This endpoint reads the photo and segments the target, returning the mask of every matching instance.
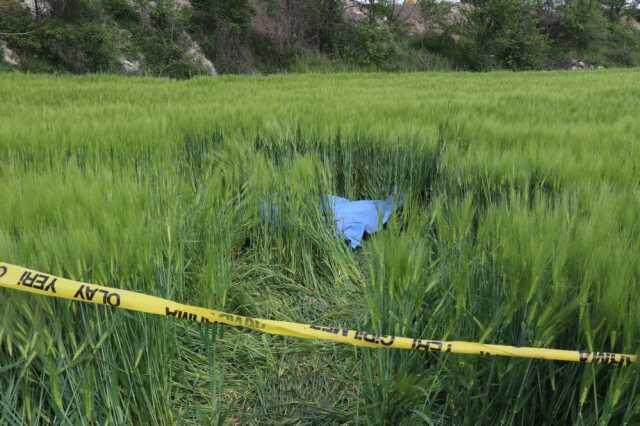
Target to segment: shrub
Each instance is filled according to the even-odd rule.
[[[558,8],[562,17],[559,30],[557,42],[580,53],[599,48],[606,41],[608,24],[600,3],[593,0],[574,0]]]
[[[132,5],[126,0],[103,0],[104,11],[110,15],[115,20],[119,23],[126,25],[130,25],[139,23],[140,17]]]
[[[640,65],[640,33],[630,28],[620,25],[616,23],[612,23],[609,27],[609,33],[607,39],[607,45],[603,54],[605,62],[611,65],[634,66]]]
[[[383,68],[389,65],[390,61],[398,56],[399,52],[399,48],[396,36],[388,25],[384,24],[378,24],[360,23],[354,24],[346,23],[341,25],[340,37],[337,43],[339,56],[347,62],[355,64],[362,67]]]
[[[67,70],[78,73],[95,72],[105,72],[113,70],[116,64],[117,50],[113,27],[102,23],[68,24],[52,18],[45,18],[36,23],[29,22],[28,26],[22,27],[28,29],[27,34],[12,37],[8,37],[10,44],[27,53],[27,59],[23,64],[23,68],[29,71],[40,72],[60,71]]]
[[[502,67],[516,70],[523,69],[537,69],[542,67],[547,46],[545,39],[539,32],[533,4],[525,0],[477,0],[472,2],[472,7],[464,10],[466,22],[462,30],[461,57],[468,61],[472,69],[482,70]]]

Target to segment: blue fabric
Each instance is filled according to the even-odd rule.
[[[337,233],[348,241],[352,249],[360,247],[365,234],[373,234],[379,230],[382,226],[388,222],[394,210],[394,202],[392,197],[389,197],[385,200],[362,200],[352,201],[348,199],[332,195],[327,197],[328,205],[331,210]]]
[[[356,249],[361,246],[363,238],[376,232],[388,222],[395,209],[402,204],[402,197],[395,199],[392,195],[385,200],[358,200],[354,201],[333,195],[328,195],[322,200],[323,208],[334,222],[337,234],[347,241],[352,249]],[[260,208],[260,216],[273,224],[277,222],[280,216],[280,210],[278,206],[264,201]]]

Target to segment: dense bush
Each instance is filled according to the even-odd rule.
[[[370,24],[369,23],[356,25],[344,24],[338,42],[338,50],[342,58],[349,62],[366,67],[382,67],[399,55],[399,44],[396,39],[395,35],[388,25],[380,24]]]
[[[117,51],[116,29],[110,23],[101,21],[88,21],[70,22],[52,17],[46,17],[35,22],[24,10],[15,10],[14,14],[3,14],[0,18],[0,27],[9,30],[10,34],[6,36],[7,41],[11,46],[29,54],[24,57],[23,66],[25,70],[40,72],[63,71],[69,71],[77,73],[115,71]]]
[[[562,16],[561,27],[556,42],[569,48],[573,48],[579,52],[584,52],[598,47],[607,39],[607,22],[601,7],[600,3],[593,0],[574,0],[558,8]]]
[[[603,63],[628,66],[640,66],[640,38],[637,31],[617,25],[610,25],[606,41],[607,45],[602,50]]]
[[[544,38],[538,30],[534,12],[534,4],[525,0],[474,0],[470,3],[473,7],[465,12],[466,25],[462,28],[462,34],[467,44],[466,48],[471,50],[466,56],[470,61],[470,67],[478,70],[499,68],[518,69],[539,69],[543,64],[546,46]]]
[[[120,24],[124,24],[126,27],[140,22],[140,17],[131,3],[126,0],[103,0],[104,11]]]
[[[248,71],[253,62],[247,52],[252,42],[250,27],[254,10],[249,0],[192,0],[193,7],[190,25],[192,32],[201,45],[207,56],[213,60],[219,70],[223,72],[244,72]]]

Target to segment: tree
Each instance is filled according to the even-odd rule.
[[[370,25],[377,23],[378,19],[383,18],[389,22],[395,22],[397,19],[402,6],[402,2],[395,0],[366,0],[366,6],[369,23]]]
[[[309,40],[323,52],[332,52],[335,48],[335,41],[336,35],[343,18],[344,4],[342,0],[304,0],[304,19],[305,39]]]
[[[513,69],[535,69],[543,66],[546,45],[545,38],[539,33],[537,18],[535,11],[537,4],[528,0],[470,0],[467,7],[463,8],[464,22],[462,30],[468,52],[467,57],[474,69],[488,69],[502,67]]]
[[[628,6],[628,0],[601,0],[601,3],[605,10],[606,10],[607,16],[611,21],[617,22],[622,16]]]
[[[572,0],[567,2],[559,8],[562,18],[561,27],[559,33],[559,42],[567,47],[575,49],[580,53],[595,49],[605,41],[607,37],[607,21],[602,8],[600,1],[596,0]]]

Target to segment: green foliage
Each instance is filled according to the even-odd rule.
[[[573,0],[565,5],[560,9],[563,18],[562,25],[558,38],[559,42],[580,52],[596,49],[600,47],[606,39],[608,26],[600,2],[595,0]]]
[[[319,69],[376,71],[409,71],[443,69],[482,70],[500,69],[523,70],[557,66],[575,58],[610,66],[632,66],[638,63],[640,34],[621,23],[621,16],[630,19],[638,11],[621,0],[570,0],[559,5],[535,0],[476,0],[455,4],[430,0],[420,0],[417,6],[426,20],[424,34],[409,34],[401,16],[399,3],[391,1],[371,1],[363,9],[366,19],[359,23],[346,17],[344,0],[262,0],[255,2],[248,0],[192,0],[192,7],[178,7],[173,0],[129,2],[125,0],[52,0],[50,12],[41,11],[35,18],[14,0],[0,0],[0,30],[7,33],[30,33],[26,36],[7,36],[3,38],[24,57],[24,70],[46,72],[94,72],[119,71],[117,57],[141,61],[145,73],[186,79],[206,71],[188,54],[195,40],[220,73],[273,73]]]
[[[640,66],[640,31],[635,30],[619,25],[612,24],[609,28],[609,33],[607,39],[607,46],[602,50],[603,62],[607,64],[629,66]]]
[[[602,7],[604,7],[606,15],[611,21],[617,23],[629,7],[631,2],[627,0],[600,0]]]
[[[465,57],[470,60],[469,67],[480,70],[499,68],[516,69],[540,69],[544,62],[546,45],[545,40],[540,34],[538,30],[534,12],[534,3],[527,0],[476,0],[469,3],[472,7],[465,11],[464,16],[466,23],[462,29],[462,49],[466,51]]]
[[[206,30],[212,30],[214,31],[224,24],[230,25],[234,31],[241,33],[247,33],[253,13],[253,9],[249,0],[193,0],[192,5],[194,9],[193,15],[193,19],[196,24],[201,26]]]
[[[66,23],[72,23],[76,24],[90,22],[98,20],[101,16],[102,8],[101,2],[97,0],[50,0],[49,2],[51,10],[47,15],[61,20]]]
[[[337,50],[341,58],[347,62],[363,67],[383,69],[390,68],[394,66],[393,62],[401,55],[400,46],[398,35],[393,32],[390,26],[383,24],[374,24],[363,23],[359,24],[344,24],[340,33],[340,38],[337,42]]]
[[[37,72],[50,72],[69,71],[77,73],[98,72],[109,72],[115,70],[118,51],[117,27],[107,20],[101,19],[98,4],[89,0],[80,0],[64,1],[52,2],[52,15],[34,20],[27,10],[15,4],[4,10],[0,17],[0,28],[7,33],[5,37],[9,44],[18,51],[26,53],[22,65],[23,70]]]
[[[254,65],[263,72],[270,73],[287,72],[291,67],[296,58],[297,50],[289,46],[279,44],[266,37],[255,34],[251,34],[250,49],[254,52],[255,60]]]
[[[66,23],[50,18],[44,18],[36,23],[24,21],[28,26],[21,29],[28,29],[28,34],[8,37],[11,45],[30,54],[23,66],[25,70],[38,72],[57,70],[61,71],[68,70],[76,73],[99,72],[106,72],[113,71],[116,65],[117,45],[115,38],[114,28],[105,23],[95,22],[76,24]]]
[[[328,54],[335,53],[337,40],[340,29],[340,25],[344,23],[343,10],[343,2],[339,0],[304,0],[304,4],[303,11],[305,19],[304,25],[305,39],[318,48],[320,52]]]
[[[543,26],[542,30],[551,42],[553,52],[551,57],[556,58],[576,57],[585,59],[593,63],[611,66],[633,66],[637,64],[640,56],[640,32],[635,30],[620,22],[619,18],[609,21],[605,15],[605,11],[599,2],[587,0],[574,0],[553,11],[547,11],[542,15]]]
[[[131,3],[127,0],[103,0],[102,2],[105,13],[111,17],[117,22],[127,27],[129,27],[140,22],[140,17]]]
[[[176,78],[189,78],[204,72],[188,55],[188,41],[184,33],[184,29],[187,23],[183,17],[175,13],[175,3],[171,0],[162,0],[157,2],[156,6],[149,11],[148,19],[143,22],[141,26],[135,28],[132,35],[132,43],[142,53],[146,71],[151,74]]]
[[[191,16],[191,26],[205,53],[216,65],[217,69],[224,73],[245,71],[249,61],[246,51],[252,41],[250,27],[251,21],[254,11],[251,3],[247,0],[193,0],[193,10]]]

